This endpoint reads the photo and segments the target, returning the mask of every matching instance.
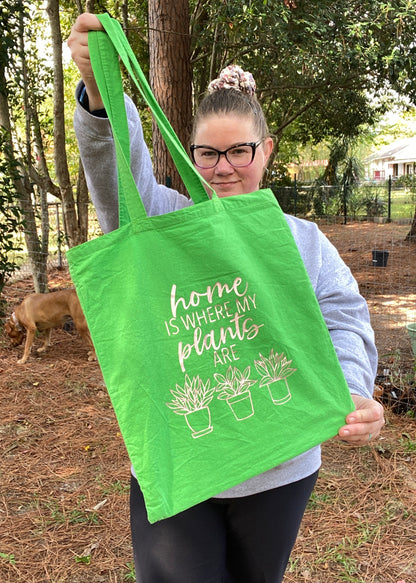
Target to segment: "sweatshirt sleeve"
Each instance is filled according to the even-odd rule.
[[[289,217],[288,221],[307,270],[342,369],[351,393],[370,398],[373,392],[375,375],[377,370],[377,352],[367,304],[364,298],[360,295],[358,285],[349,268],[342,259],[337,250],[314,223]]]
[[[360,295],[357,283],[347,265],[343,262],[334,246],[321,234],[323,253],[323,260],[317,284],[316,293],[320,307],[351,392],[366,397],[371,397],[373,393],[378,358],[367,304],[364,298]]]
[[[84,109],[79,103],[79,95],[84,84],[80,83],[76,91],[77,105],[74,116],[74,126],[87,184],[97,215],[102,231],[106,233],[118,228],[118,197],[116,160],[114,143],[110,124],[107,118],[96,117]],[[137,109],[129,97],[125,96],[126,109],[129,128],[131,150],[134,154],[131,163],[131,167],[133,175],[148,216],[163,214],[188,206],[191,202],[183,195],[174,190],[158,184],[154,176],[150,154],[144,139],[141,121]]]

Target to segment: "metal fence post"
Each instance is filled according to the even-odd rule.
[[[348,224],[347,223],[347,185],[348,184],[344,183],[343,188],[343,202],[344,220],[344,225]]]
[[[297,188],[297,182],[296,173],[294,176],[294,216],[298,215],[297,214],[297,199],[298,195]]]
[[[58,259],[58,264],[59,268],[62,268],[62,261],[61,240],[60,224],[59,207],[59,203],[55,203],[56,215],[56,221],[57,237]]]
[[[388,207],[387,222],[390,223],[391,221],[391,206],[392,186],[392,179],[391,175],[389,175],[388,186]]]

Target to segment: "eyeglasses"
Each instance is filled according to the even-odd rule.
[[[204,169],[210,169],[215,167],[219,162],[221,155],[224,155],[229,164],[237,168],[249,166],[253,161],[257,148],[264,140],[262,139],[257,142],[248,142],[235,145],[223,151],[211,147],[199,145],[191,145],[190,148],[192,160],[197,167]]]

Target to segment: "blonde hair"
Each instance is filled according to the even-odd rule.
[[[253,125],[260,139],[268,137],[269,133],[267,122],[260,104],[255,93],[256,86],[253,76],[236,65],[232,65],[222,70],[219,78],[211,82],[208,88],[208,92],[201,102],[194,117],[192,135],[191,140],[194,141],[196,130],[201,120],[206,117],[215,114],[234,114],[243,117],[252,117]]]

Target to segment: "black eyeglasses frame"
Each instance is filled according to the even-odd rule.
[[[226,159],[230,165],[236,168],[242,168],[247,167],[252,164],[258,147],[264,140],[264,138],[256,142],[249,142],[239,143],[232,146],[223,151],[217,149],[209,146],[191,144],[190,149],[192,162],[199,168],[204,169],[212,169],[219,163],[221,155],[224,155]],[[242,146],[248,146],[252,148],[252,156],[250,162],[246,164],[240,165],[236,165],[231,162],[226,154],[231,150]],[[211,166],[201,166],[195,162],[194,150],[202,148],[216,152],[218,156],[216,162]]]

